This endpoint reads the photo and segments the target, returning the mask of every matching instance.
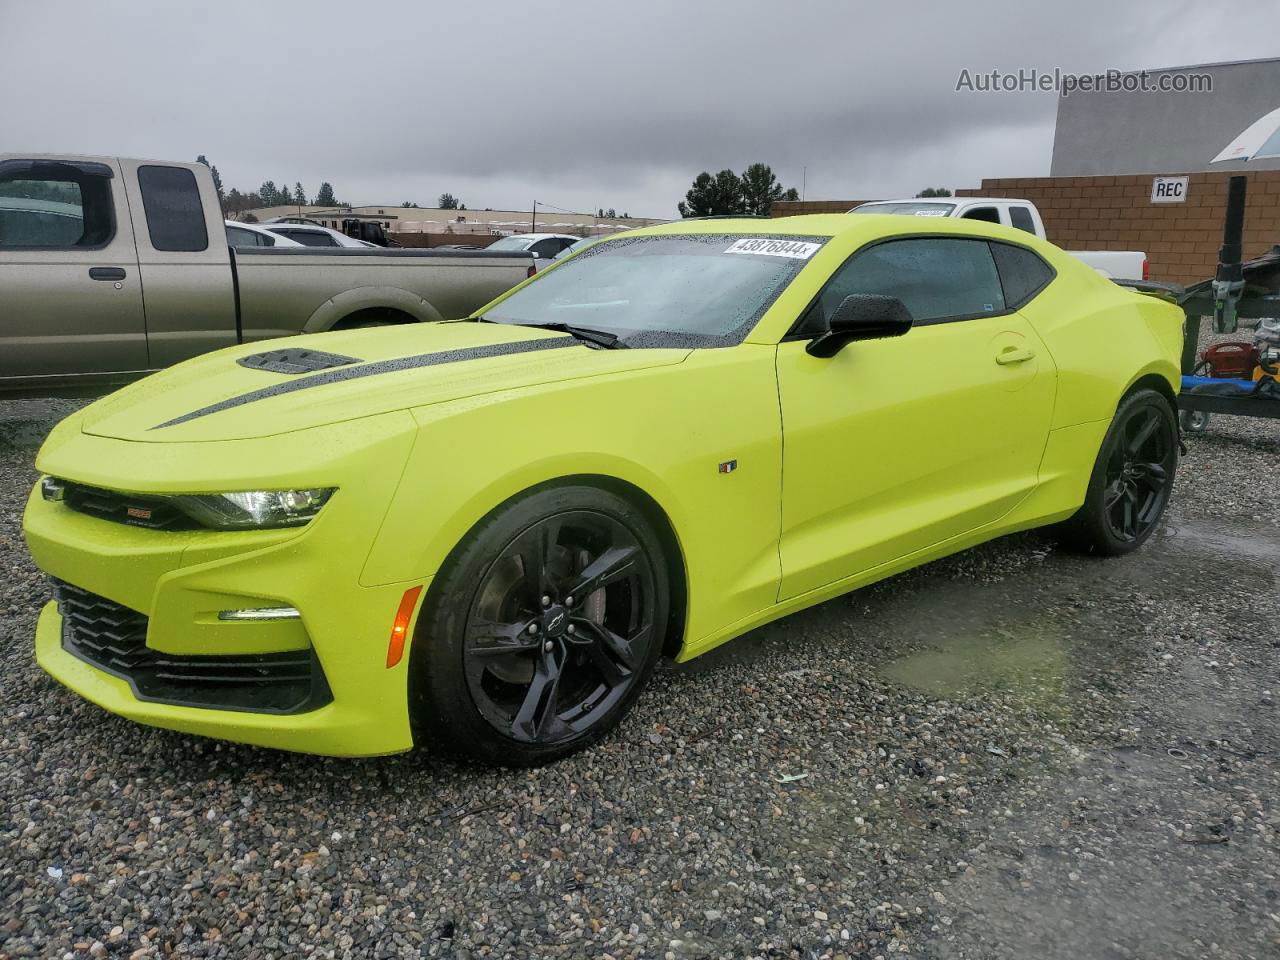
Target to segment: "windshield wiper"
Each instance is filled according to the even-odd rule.
[[[583,342],[605,349],[624,349],[628,346],[616,335],[606,331],[559,322],[539,323],[516,321],[495,321],[482,316],[463,318],[461,322],[473,322],[507,324],[555,331],[565,333]]]
[[[621,342],[618,336],[606,331],[558,322],[549,323],[523,323],[519,325],[562,332],[588,344],[592,344],[604,349],[625,349],[627,345]]]

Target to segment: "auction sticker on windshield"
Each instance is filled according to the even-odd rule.
[[[744,238],[733,243],[725,252],[732,254],[751,254],[786,257],[796,259],[809,259],[822,245],[818,243],[764,238]]]

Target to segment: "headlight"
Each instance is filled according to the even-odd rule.
[[[203,525],[217,529],[238,529],[287,527],[305,524],[317,514],[334,492],[334,488],[276,491],[255,491],[200,495],[178,495],[166,498],[175,506]]]

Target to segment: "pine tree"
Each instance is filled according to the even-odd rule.
[[[315,205],[323,207],[331,207],[338,206],[332,186],[328,181],[322,183],[314,199]]]

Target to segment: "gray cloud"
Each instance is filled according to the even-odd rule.
[[[991,0],[962,4],[879,4],[810,0],[597,2],[257,3],[235,0],[201,8],[168,2],[49,5],[0,0],[0,123],[7,149],[45,149],[187,159],[204,152],[220,167],[225,183],[249,190],[266,179],[302,180],[311,192],[326,178],[351,202],[428,202],[447,189],[474,206],[526,208],[533,199],[576,209],[612,206],[638,214],[669,217],[695,173],[762,160],[797,187],[807,167],[809,197],[864,198],[914,192],[925,185],[976,186],[984,176],[1046,174],[1056,105],[1055,95],[955,93],[959,72],[1039,68],[1086,72],[1265,56],[1280,21],[1280,7],[1257,0],[1233,3],[1231,19],[1207,4],[1081,2],[1053,7]]]

